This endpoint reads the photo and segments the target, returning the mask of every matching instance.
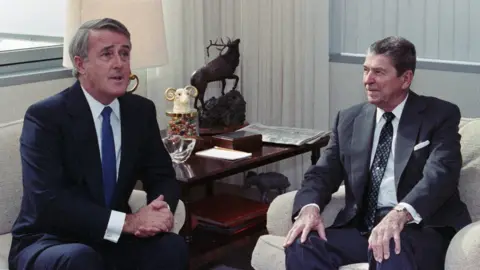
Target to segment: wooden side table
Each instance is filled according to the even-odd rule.
[[[268,144],[264,144],[261,149],[252,153],[252,158],[236,161],[232,161],[200,157],[193,154],[184,164],[176,166],[177,180],[180,181],[182,189],[182,199],[185,204],[186,214],[186,220],[182,231],[188,244],[193,242],[192,235],[191,188],[198,186],[203,186],[207,188],[207,196],[213,196],[213,183],[217,180],[282,160],[309,152],[311,152],[311,158],[312,164],[316,163],[320,156],[320,149],[328,144],[329,137],[327,136],[312,144],[307,144],[300,146],[291,146]]]

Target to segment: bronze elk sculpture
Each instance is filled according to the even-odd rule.
[[[234,79],[235,81],[232,90],[236,90],[237,84],[238,86],[239,77],[234,74],[239,62],[240,55],[239,48],[240,39],[230,40],[229,38],[226,44],[221,38],[221,45],[216,41],[214,44],[210,39],[210,45],[206,48],[208,56],[208,51],[211,46],[221,47],[217,48],[220,52],[217,57],[193,73],[190,80],[190,84],[198,89],[198,94],[195,99],[194,105],[195,109],[198,109],[197,103],[200,99],[202,109],[205,110],[204,95],[209,82],[220,81],[222,82],[222,88],[221,92],[222,96],[225,95],[226,79]],[[227,49],[226,53],[222,54],[222,52],[226,47]]]

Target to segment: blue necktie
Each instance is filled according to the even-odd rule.
[[[395,118],[394,114],[390,112],[386,112],[383,116],[386,122],[381,131],[376,151],[370,172],[370,183],[367,198],[367,209],[365,217],[365,225],[370,232],[374,225],[379,193],[380,188],[384,173],[387,166],[388,160],[391,150],[393,134],[393,126],[391,122]]]
[[[105,107],[101,114],[103,118],[102,123],[102,163],[103,183],[105,199],[106,207],[110,206],[116,183],[116,160],[115,147],[113,133],[110,121],[110,117],[112,110],[110,107]]]

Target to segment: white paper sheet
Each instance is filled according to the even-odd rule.
[[[216,158],[230,160],[235,160],[247,158],[252,156],[252,153],[245,152],[234,150],[216,147],[213,148],[197,152],[196,151],[196,155],[198,155],[204,157]]]

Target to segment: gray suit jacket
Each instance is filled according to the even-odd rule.
[[[394,172],[398,201],[410,204],[421,216],[423,225],[437,227],[451,227],[458,231],[472,221],[465,205],[459,198],[458,183],[462,160],[458,130],[460,115],[459,108],[455,105],[433,97],[420,96],[410,91],[399,123],[394,160],[395,164]],[[365,209],[364,198],[369,178],[369,167],[373,136],[375,125],[376,106],[368,103],[363,103],[339,112],[333,126],[330,141],[319,161],[306,172],[304,181],[295,198],[293,212],[295,216],[305,204],[317,203],[322,211],[331,198],[331,194],[337,191],[343,180],[346,191],[346,205],[338,215],[333,226],[343,226],[362,215]],[[414,145],[427,140],[431,141],[427,147],[414,151]]]

